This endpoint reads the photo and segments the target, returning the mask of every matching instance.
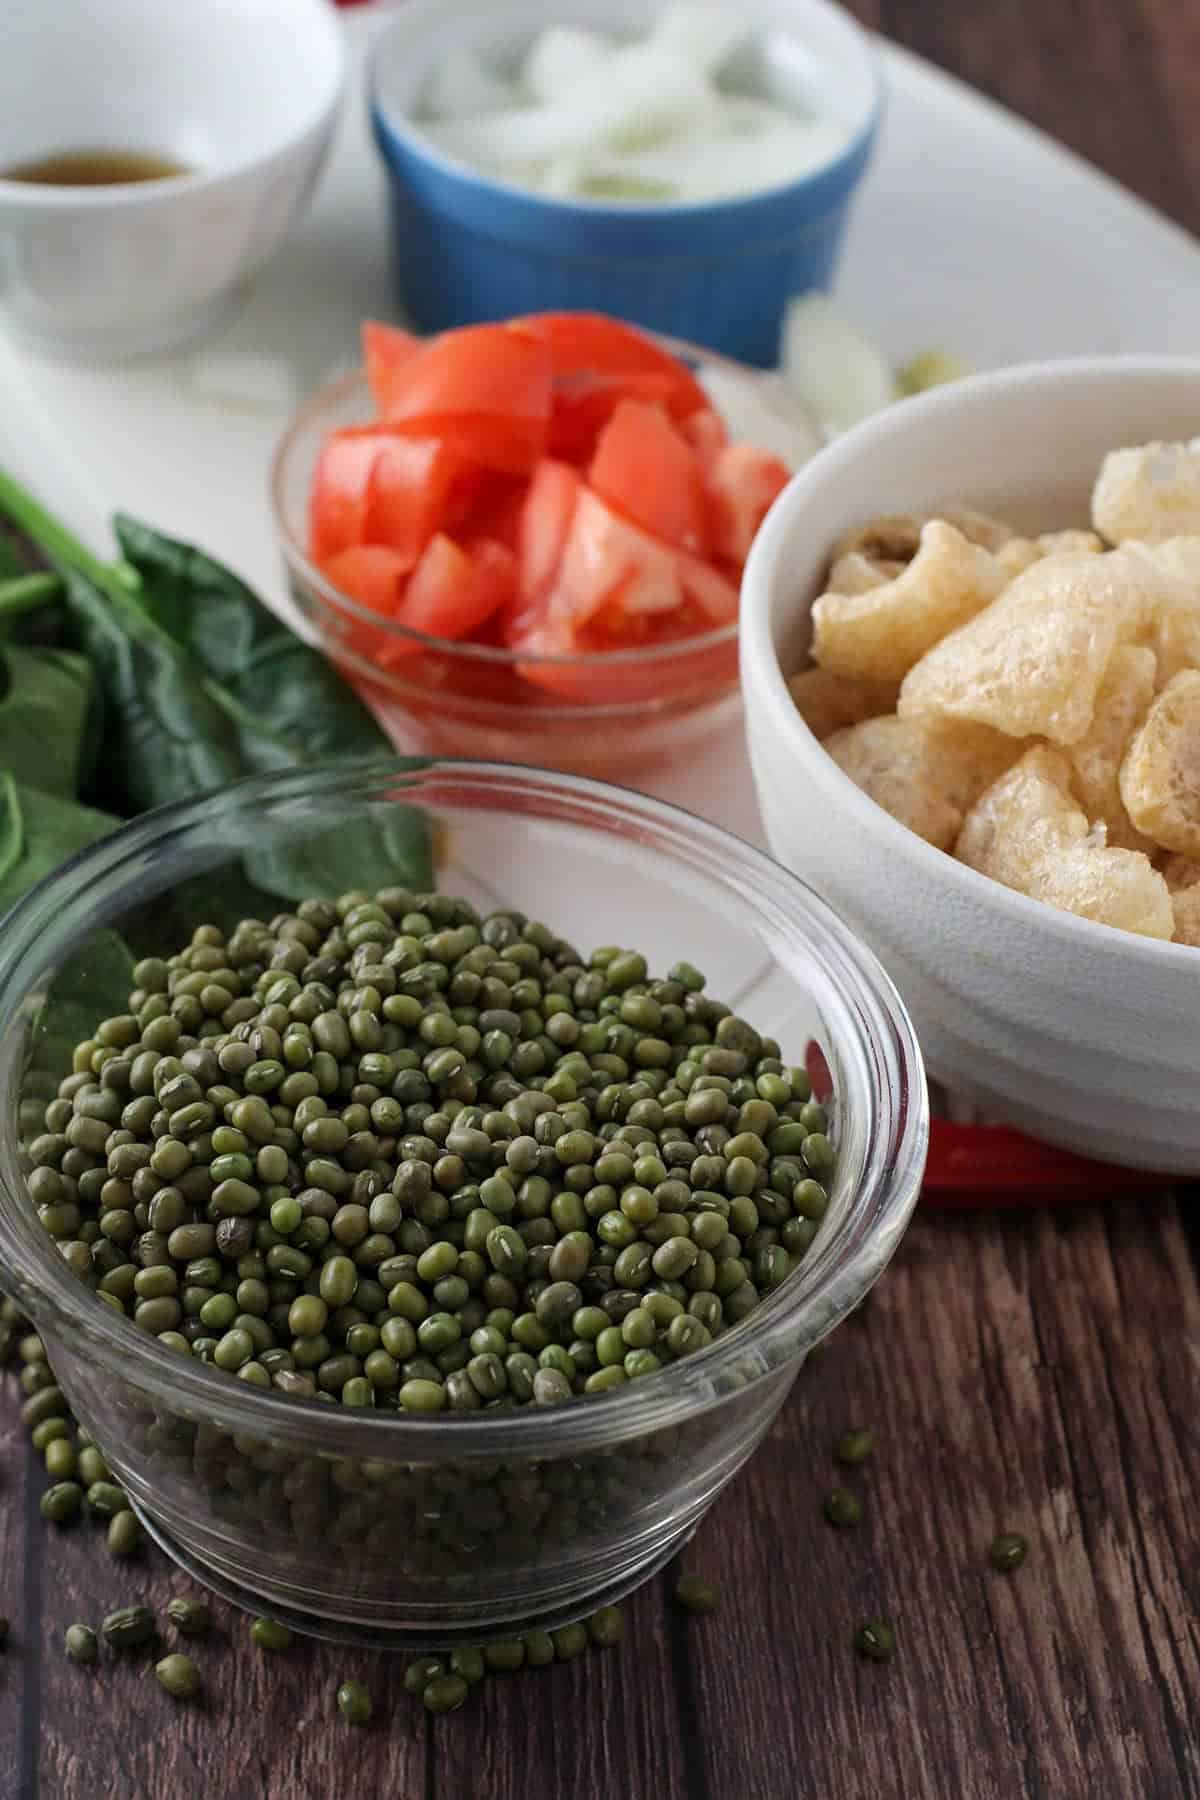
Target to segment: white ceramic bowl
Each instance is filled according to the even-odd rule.
[[[191,172],[163,180],[99,187],[46,185],[0,178],[0,299],[11,331],[38,347],[81,357],[119,357],[168,347],[206,330],[237,298],[243,283],[275,253],[311,190],[329,141],[344,82],[345,54],[341,29],[328,0],[41,0],[5,8],[0,61],[0,174],[65,151],[138,151],[180,162]]]
[[[837,536],[876,515],[957,503],[1007,516],[1023,529],[1087,524],[1089,490],[1104,454],[1114,447],[1200,435],[1200,360],[1113,358],[1027,366],[965,381],[897,406],[857,427],[804,467],[776,504],[754,548],[745,579],[741,626],[742,674],[751,757],[770,846],[778,859],[815,886],[870,944],[896,981],[913,1015],[931,1074],[993,1115],[1050,1142],[1093,1156],[1164,1172],[1200,1175],[1200,951],[1134,936],[1056,911],[995,884],[912,835],[859,791],[822,750],[791,704],[784,674],[804,665],[809,613]]]

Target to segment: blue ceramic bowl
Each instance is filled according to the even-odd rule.
[[[761,25],[759,89],[774,98],[807,97],[827,105],[847,123],[846,145],[830,162],[797,181],[745,197],[706,203],[642,205],[548,198],[480,173],[444,154],[421,128],[421,105],[432,72],[449,51],[469,46],[502,67],[513,62],[551,18],[635,38],[648,34],[662,0],[560,0],[551,10],[540,0],[408,0],[375,43],[369,77],[371,123],[387,171],[395,265],[401,303],[417,330],[436,331],[542,310],[597,310],[764,367],[776,364],[787,304],[802,292],[830,286],[852,196],[869,161],[882,103],[881,75],[871,42],[849,15],[828,0],[737,0]]]

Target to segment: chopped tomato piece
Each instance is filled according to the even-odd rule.
[[[519,540],[520,576],[520,595],[523,602],[537,602],[547,592],[562,560],[582,486],[579,476],[569,465],[545,458],[539,465],[529,486],[522,511]]]
[[[458,640],[469,636],[511,598],[516,589],[516,558],[502,545],[487,540],[467,551],[442,533],[433,539],[409,581],[397,615],[397,623],[428,636]]]
[[[661,661],[650,656],[643,662],[625,656],[576,663],[541,660],[547,658],[579,656],[614,646],[597,642],[593,633],[575,634],[562,623],[543,622],[530,629],[514,647],[523,658],[516,666],[521,677],[565,704],[599,705],[658,700],[682,704],[714,687],[727,685],[737,677],[737,641],[671,655],[668,674]],[[653,621],[636,648],[648,650],[677,642],[706,627],[693,623],[690,631],[675,632],[674,621]]]
[[[730,444],[718,454],[707,471],[706,486],[712,510],[712,537],[715,550],[719,557],[740,567],[747,560],[752,543],[770,508],[791,478],[791,471],[779,458],[745,444]]]
[[[691,601],[682,598],[677,608],[661,612],[632,612],[626,609],[625,597],[632,589],[632,581],[618,590],[601,611],[592,616],[575,634],[577,651],[597,654],[638,649],[706,633],[711,629],[706,613]]]
[[[588,474],[589,485],[600,498],[629,521],[670,544],[692,553],[703,554],[706,544],[705,499],[699,459],[662,408],[627,399],[619,404],[601,437]]]
[[[544,450],[551,409],[551,356],[544,343],[497,325],[464,328],[428,341],[389,373],[381,403],[381,419],[394,429],[419,436],[436,436],[461,459],[516,475],[530,471]]]
[[[361,342],[368,381],[377,409],[384,412],[391,384],[397,372],[421,347],[421,340],[403,329],[374,321],[365,321],[361,329]]]
[[[388,615],[395,614],[411,565],[406,558],[383,546],[357,544],[321,560],[320,565],[327,579],[342,592],[369,609]]]
[[[369,498],[364,535],[365,541],[386,546],[407,558],[409,569],[415,566],[428,544],[445,523],[452,491],[461,466],[436,438],[406,438],[390,433],[378,433],[378,451],[369,479]]]
[[[730,442],[727,430],[720,416],[709,407],[692,415],[682,422],[681,429],[684,436],[699,456],[702,464],[706,469],[714,462],[718,455]]]
[[[514,335],[536,338],[549,347],[556,378],[583,373],[592,377],[622,378],[656,376],[666,380],[666,390],[660,398],[673,417],[682,419],[710,405],[704,390],[682,361],[641,331],[604,315],[584,313],[546,313],[515,319],[508,328]]]
[[[518,583],[515,595],[496,621],[502,643],[517,638],[543,616],[551,587],[558,574],[583,483],[576,471],[569,466],[551,459],[543,459],[527,488],[521,511],[517,537]]]
[[[480,626],[488,623],[514,601],[517,593],[519,569],[517,558],[513,550],[501,542],[486,538],[475,542],[470,547],[475,565]]]
[[[694,603],[702,615],[702,621],[697,628],[700,632],[714,630],[737,620],[739,606],[739,587],[709,563],[695,557],[681,556],[680,561],[680,576],[686,600]]]
[[[622,402],[631,399],[669,411],[674,379],[659,373],[613,376],[580,371],[556,376],[547,447],[550,455],[585,467],[594,456],[599,438]]]
[[[618,516],[596,495],[585,488],[580,492],[560,566],[544,608],[548,621],[564,621],[576,632],[620,596],[620,614],[633,619],[643,613],[669,613],[682,603],[683,593],[676,554],[667,546]]]
[[[518,549],[521,520],[528,488],[523,478],[503,477],[484,471],[476,471],[456,484],[446,516],[446,528],[451,534],[464,539],[488,539],[501,543],[516,554]]]
[[[357,428],[330,433],[321,447],[314,472],[309,501],[309,552],[317,563],[365,540],[370,497],[370,483],[380,444],[379,434],[369,427],[366,431]]]
[[[495,612],[472,636],[472,642],[478,645],[495,649],[506,650],[509,646],[509,637],[508,620],[515,602],[510,601],[508,605]],[[507,674],[507,669],[496,668],[492,672],[498,677]]]

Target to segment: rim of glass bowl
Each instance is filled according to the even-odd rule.
[[[504,648],[436,637],[406,628],[363,606],[332,584],[308,555],[307,546],[292,529],[285,493],[294,460],[301,452],[301,439],[324,415],[361,392],[364,404],[364,423],[370,423],[370,392],[364,368],[360,365],[315,389],[292,417],[275,449],[270,466],[269,489],[276,530],[290,573],[317,592],[326,604],[393,639],[485,668],[515,669],[520,664],[570,669],[602,668],[606,670],[661,668],[669,672],[671,663],[735,643],[740,629],[738,620],[718,629],[664,645],[561,656],[531,655]],[[719,353],[660,333],[644,333],[691,368],[710,364],[752,386],[765,405],[773,404],[782,419],[790,412],[794,426],[818,445],[823,435],[800,402],[770,371],[761,371]],[[579,705],[547,709],[596,717],[607,708]]]
[[[219,1426],[345,1457],[560,1456],[678,1424],[769,1375],[807,1350],[855,1306],[890,1259],[917,1200],[927,1147],[928,1109],[923,1067],[913,1026],[891,981],[871,954],[807,885],[742,840],[672,805],[586,778],[466,759],[379,759],[246,779],[202,798],[158,809],[77,855],[20,900],[6,916],[0,936],[0,1256],[6,1286],[37,1325],[171,1410],[194,1411]],[[586,1405],[431,1418],[337,1408],[246,1386],[193,1359],[165,1356],[130,1320],[100,1305],[66,1265],[28,1202],[16,1135],[21,1060],[16,1025],[43,979],[82,939],[119,918],[136,894],[139,869],[172,853],[184,863],[190,831],[219,842],[219,820],[257,813],[261,805],[394,799],[462,802],[469,793],[481,807],[570,822],[654,844],[675,866],[717,876],[769,943],[798,942],[847,1069],[845,1104],[858,1112],[868,1146],[863,1176],[832,1233],[820,1234],[799,1269],[740,1325],[711,1345],[613,1395],[598,1395]]]

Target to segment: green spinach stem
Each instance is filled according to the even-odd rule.
[[[96,557],[63,525],[50,514],[4,470],[0,468],[0,510],[11,523],[37,544],[56,566],[81,573],[111,596],[125,596],[140,585],[140,577],[130,565],[123,563],[108,564]]]
[[[0,616],[14,616],[34,611],[59,596],[62,590],[62,581],[58,575],[48,572],[33,572],[0,582]]]

